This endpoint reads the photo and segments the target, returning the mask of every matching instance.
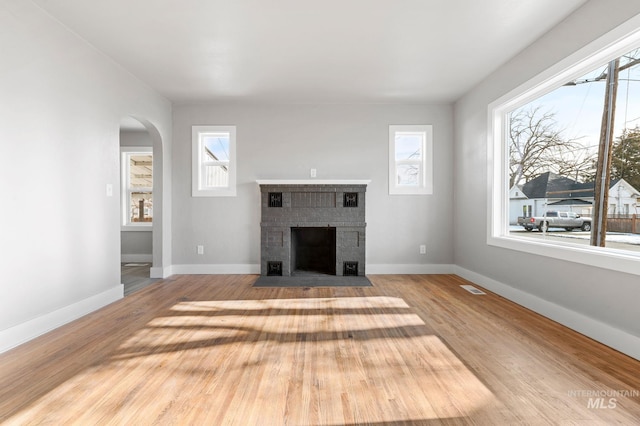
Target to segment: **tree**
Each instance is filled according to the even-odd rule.
[[[623,179],[635,188],[640,190],[640,128],[637,127],[633,129],[625,129],[621,135],[614,144],[612,152],[612,168],[611,175],[613,179]]]
[[[529,107],[516,110],[511,114],[509,131],[510,135],[509,163],[510,173],[509,187],[528,181],[546,172],[550,171],[580,181],[584,180],[591,176],[594,166],[594,159],[577,139],[564,139],[555,119],[555,114],[551,112],[545,112],[539,107]]]

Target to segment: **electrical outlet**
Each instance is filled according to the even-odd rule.
[[[315,168],[311,168],[310,171],[310,177],[315,178],[317,174],[317,170]]]
[[[419,253],[422,254],[426,254],[426,245],[420,245],[419,248]]]
[[[197,254],[201,255],[204,254],[204,246],[202,245],[197,245]]]

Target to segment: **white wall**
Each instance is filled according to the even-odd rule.
[[[173,195],[174,209],[173,234],[173,272],[259,272],[260,250],[260,213],[259,188],[255,180],[273,178],[294,179],[309,178],[310,168],[316,168],[318,179],[372,179],[366,194],[366,241],[368,273],[381,272],[428,272],[449,268],[453,258],[451,218],[452,202],[452,106],[388,105],[174,105]],[[191,125],[237,125],[238,195],[233,198],[191,198]],[[388,196],[388,128],[389,124],[434,124],[434,194],[418,196]],[[205,245],[205,255],[196,255],[196,245]],[[419,244],[427,244],[427,255],[419,255]]]
[[[454,217],[455,261],[459,273],[527,306],[636,357],[640,357],[640,315],[637,302],[640,298],[640,287],[637,276],[581,264],[568,262],[487,245],[487,201],[488,195],[487,172],[487,105],[634,15],[640,12],[640,2],[628,0],[615,2],[615,6],[604,0],[592,0],[553,30],[498,70],[480,85],[455,104],[455,186]],[[478,206],[475,219],[471,222],[463,207],[469,205]]]
[[[29,1],[3,0],[0,4],[0,118],[0,222],[3,226],[0,241],[0,275],[2,281],[0,303],[0,352],[121,297],[120,271],[119,122],[125,116],[141,117],[158,131],[156,136],[171,150],[171,104],[40,10]],[[113,184],[113,196],[107,197],[106,184]],[[171,179],[169,167],[162,179]],[[171,255],[168,245],[165,256]]]

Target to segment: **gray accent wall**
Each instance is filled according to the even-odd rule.
[[[144,231],[121,231],[121,261],[126,262],[138,262],[143,261],[147,262],[151,261],[152,253],[152,232]]]
[[[120,139],[119,139],[121,147],[153,147],[153,142],[148,132],[141,130],[120,130]]]
[[[174,272],[195,271],[188,265],[199,265],[201,271],[215,271],[227,265],[243,265],[254,273],[259,273],[260,255],[260,191],[256,179],[309,179],[311,167],[317,169],[317,179],[368,179],[366,212],[367,224],[367,272],[372,273],[379,271],[430,271],[442,265],[450,265],[453,259],[451,211],[453,207],[452,137],[452,107],[448,105],[228,105],[174,105],[173,194],[173,258]],[[192,125],[237,125],[237,171],[238,191],[236,197],[191,197],[191,129]],[[434,129],[434,193],[430,195],[388,195],[388,126],[392,124],[432,124]],[[427,246],[426,255],[418,254],[421,243]],[[204,254],[197,255],[196,245],[204,245]]]
[[[504,64],[491,76],[455,104],[455,152],[453,165],[455,178],[453,219],[455,223],[454,230],[455,261],[460,273],[506,296],[595,338],[639,356],[640,312],[637,305],[640,298],[640,281],[638,276],[615,271],[487,245],[487,229],[488,171],[487,164],[488,104],[499,98],[625,21],[640,12],[640,2],[625,1],[615,2],[615,8],[607,1],[591,1],[508,63]],[[473,206],[474,212],[471,216],[465,206]]]

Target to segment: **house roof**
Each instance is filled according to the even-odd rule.
[[[578,182],[566,177],[550,172],[546,172],[529,181],[522,186],[523,193],[529,198],[571,198],[564,195],[579,183]],[[591,196],[593,196],[593,188],[591,191]]]
[[[582,183],[566,177],[550,172],[546,172],[526,183],[522,187],[522,191],[529,199],[538,198],[545,198],[567,200],[574,200],[586,198],[594,198],[595,182],[588,182]],[[610,188],[616,185],[621,179],[610,180]]]
[[[580,205],[592,205],[593,203],[589,201],[587,201],[580,199],[565,199],[551,203],[548,204],[548,206],[561,206]]]

